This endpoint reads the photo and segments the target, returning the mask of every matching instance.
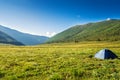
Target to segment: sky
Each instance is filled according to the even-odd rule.
[[[85,24],[85,23],[101,21],[101,20],[105,20],[108,18],[120,19],[120,0],[0,0],[0,25],[1,25],[14,29],[27,33],[38,35],[48,36],[50,37],[71,27],[71,26]]]

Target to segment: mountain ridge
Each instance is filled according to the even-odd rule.
[[[60,33],[59,33],[48,40],[47,43],[62,42],[72,42],[87,41],[116,41],[120,40],[120,30],[119,32],[120,28],[120,20],[118,19],[110,19],[112,20],[107,20],[98,22],[90,23],[87,24],[74,26]]]
[[[30,34],[26,33],[23,33],[19,31],[12,29],[9,28],[4,26],[0,25],[0,31],[1,31],[7,34],[16,40],[26,45],[35,45],[44,43],[45,41],[49,39],[48,37],[35,35]]]
[[[0,43],[7,44],[20,45],[25,45],[21,43],[14,39],[8,35],[1,31],[0,32]]]

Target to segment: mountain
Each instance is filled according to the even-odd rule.
[[[8,44],[19,45],[23,45],[23,44],[14,39],[8,35],[3,32],[0,31],[0,43],[4,44]]]
[[[82,25],[77,25],[66,30],[60,33],[59,33],[51,38],[47,41],[48,43],[57,42],[72,42],[87,41],[119,41],[120,39],[120,20],[115,19],[111,19],[109,20],[103,21],[94,23],[90,23]]]
[[[25,45],[35,45],[40,44],[46,42],[46,40],[50,39],[49,38],[44,36],[30,35],[32,34],[23,33],[16,30],[11,29],[0,25],[0,31],[1,31],[7,34],[13,38],[14,39],[24,44]]]

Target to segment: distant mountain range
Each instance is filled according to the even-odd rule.
[[[35,45],[40,44],[46,42],[49,38],[44,36],[40,36],[28,34],[20,32],[16,30],[11,29],[0,25],[0,43],[4,43],[7,44],[5,43],[17,45],[23,45],[21,44],[26,45]]]
[[[7,44],[22,45],[23,45],[23,44],[14,39],[8,35],[3,32],[0,31],[0,43]]]
[[[51,38],[46,42],[50,43],[63,42],[73,42],[88,41],[120,41],[120,20],[115,19],[112,19],[104,21],[94,23],[90,23],[82,25],[77,25],[70,28],[60,33],[59,33]]]
[[[50,38],[43,36],[32,35],[30,34],[20,32],[16,30],[11,29],[0,25],[0,43],[8,44],[19,45],[35,45],[47,42],[48,43],[69,42],[73,42],[90,41],[120,41],[120,20],[115,19],[112,19],[108,20],[94,23],[90,23],[82,25],[77,25],[70,28],[62,32],[57,34],[51,38]]]

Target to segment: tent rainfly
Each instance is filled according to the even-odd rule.
[[[102,49],[104,50],[100,50],[100,51],[96,53],[94,57],[96,58],[103,59],[113,59],[118,58],[113,52],[107,49]]]

